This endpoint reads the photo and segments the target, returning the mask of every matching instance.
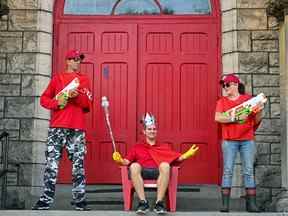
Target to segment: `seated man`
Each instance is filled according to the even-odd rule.
[[[157,130],[155,120],[153,116],[147,113],[145,117],[142,121],[144,127],[143,132],[146,140],[133,146],[128,152],[127,156],[123,159],[119,152],[113,152],[113,160],[122,165],[130,165],[130,173],[132,182],[139,199],[140,200],[137,208],[136,213],[145,213],[149,210],[149,206],[148,202],[145,197],[143,179],[157,179],[157,196],[156,203],[154,209],[155,213],[165,213],[166,211],[163,200],[168,186],[170,174],[170,164],[173,162],[180,162],[194,155],[198,151],[198,147],[194,145],[186,152],[182,156],[179,152],[172,151],[169,144],[162,143],[158,143],[156,139],[157,134]]]

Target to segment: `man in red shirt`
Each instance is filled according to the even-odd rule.
[[[118,151],[113,154],[113,159],[118,163],[122,165],[130,165],[130,173],[132,182],[139,199],[140,200],[137,208],[136,213],[145,213],[149,210],[149,206],[148,202],[145,197],[143,179],[153,179],[157,178],[157,196],[156,203],[154,207],[154,211],[160,214],[165,213],[165,209],[163,200],[168,186],[170,174],[170,164],[177,161],[180,162],[191,157],[191,156],[195,155],[199,148],[193,145],[188,151],[181,155],[180,153],[172,151],[170,145],[165,143],[160,143],[156,141],[157,133],[157,129],[154,117],[147,113],[142,122],[144,127],[143,132],[145,136],[145,140],[133,146],[129,151],[127,156],[123,159]]]
[[[230,116],[225,114],[226,111],[250,99],[252,96],[245,93],[245,88],[236,75],[230,74],[222,79],[220,83],[222,86],[226,95],[220,98],[217,102],[215,115],[215,119],[221,126],[223,143],[222,141],[223,162],[222,191],[222,205],[221,212],[229,212],[229,203],[232,181],[234,164],[238,151],[240,153],[243,169],[244,182],[246,190],[246,210],[249,212],[257,212],[259,211],[256,205],[256,187],[254,173],[254,163],[256,151],[256,145],[254,141],[254,133],[261,121],[262,117],[262,110],[264,105],[260,103],[260,111],[256,114],[243,113],[239,116]]]
[[[85,141],[85,123],[84,114],[90,111],[92,98],[89,85],[89,80],[87,76],[79,72],[79,66],[84,57],[78,50],[71,50],[67,52],[65,60],[66,62],[66,69],[64,72],[55,74],[46,89],[41,96],[40,101],[41,105],[45,108],[51,110],[50,126],[48,132],[46,156],[46,165],[44,173],[44,191],[37,203],[33,206],[32,210],[45,210],[49,209],[54,200],[56,179],[58,171],[58,167],[62,154],[63,148],[66,148],[69,158],[72,162],[73,189],[72,190],[73,202],[75,210],[90,210],[87,206],[85,200],[85,184],[84,161],[84,157],[86,152]],[[72,87],[67,89],[67,86],[72,83],[75,83]],[[65,92],[63,89],[66,87]]]

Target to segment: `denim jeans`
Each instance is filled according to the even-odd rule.
[[[223,159],[223,163],[224,169],[223,167],[222,186],[224,188],[230,188],[232,185],[233,170],[235,161],[238,151],[240,152],[241,161],[242,165],[242,173],[244,177],[244,182],[245,188],[255,188],[256,186],[254,176],[254,163],[256,151],[256,145],[254,141],[253,140],[233,141],[224,140],[222,144]]]

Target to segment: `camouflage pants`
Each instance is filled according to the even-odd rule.
[[[50,204],[54,201],[56,178],[57,178],[59,162],[62,156],[62,149],[66,148],[69,158],[72,162],[72,183],[73,181],[72,197],[74,202],[77,203],[85,200],[85,183],[84,160],[84,156],[86,152],[85,141],[85,132],[76,129],[56,128],[49,128],[48,133],[47,145],[46,156],[46,165],[44,175],[44,191],[41,197],[40,196],[40,201]]]

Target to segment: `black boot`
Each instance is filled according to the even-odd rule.
[[[248,188],[250,189],[246,189],[246,211],[249,212],[260,212],[260,211],[256,204],[256,189],[254,188]]]
[[[231,189],[229,188],[223,188],[221,189],[222,203],[222,207],[220,208],[220,212],[229,212],[229,208],[230,194]]]

